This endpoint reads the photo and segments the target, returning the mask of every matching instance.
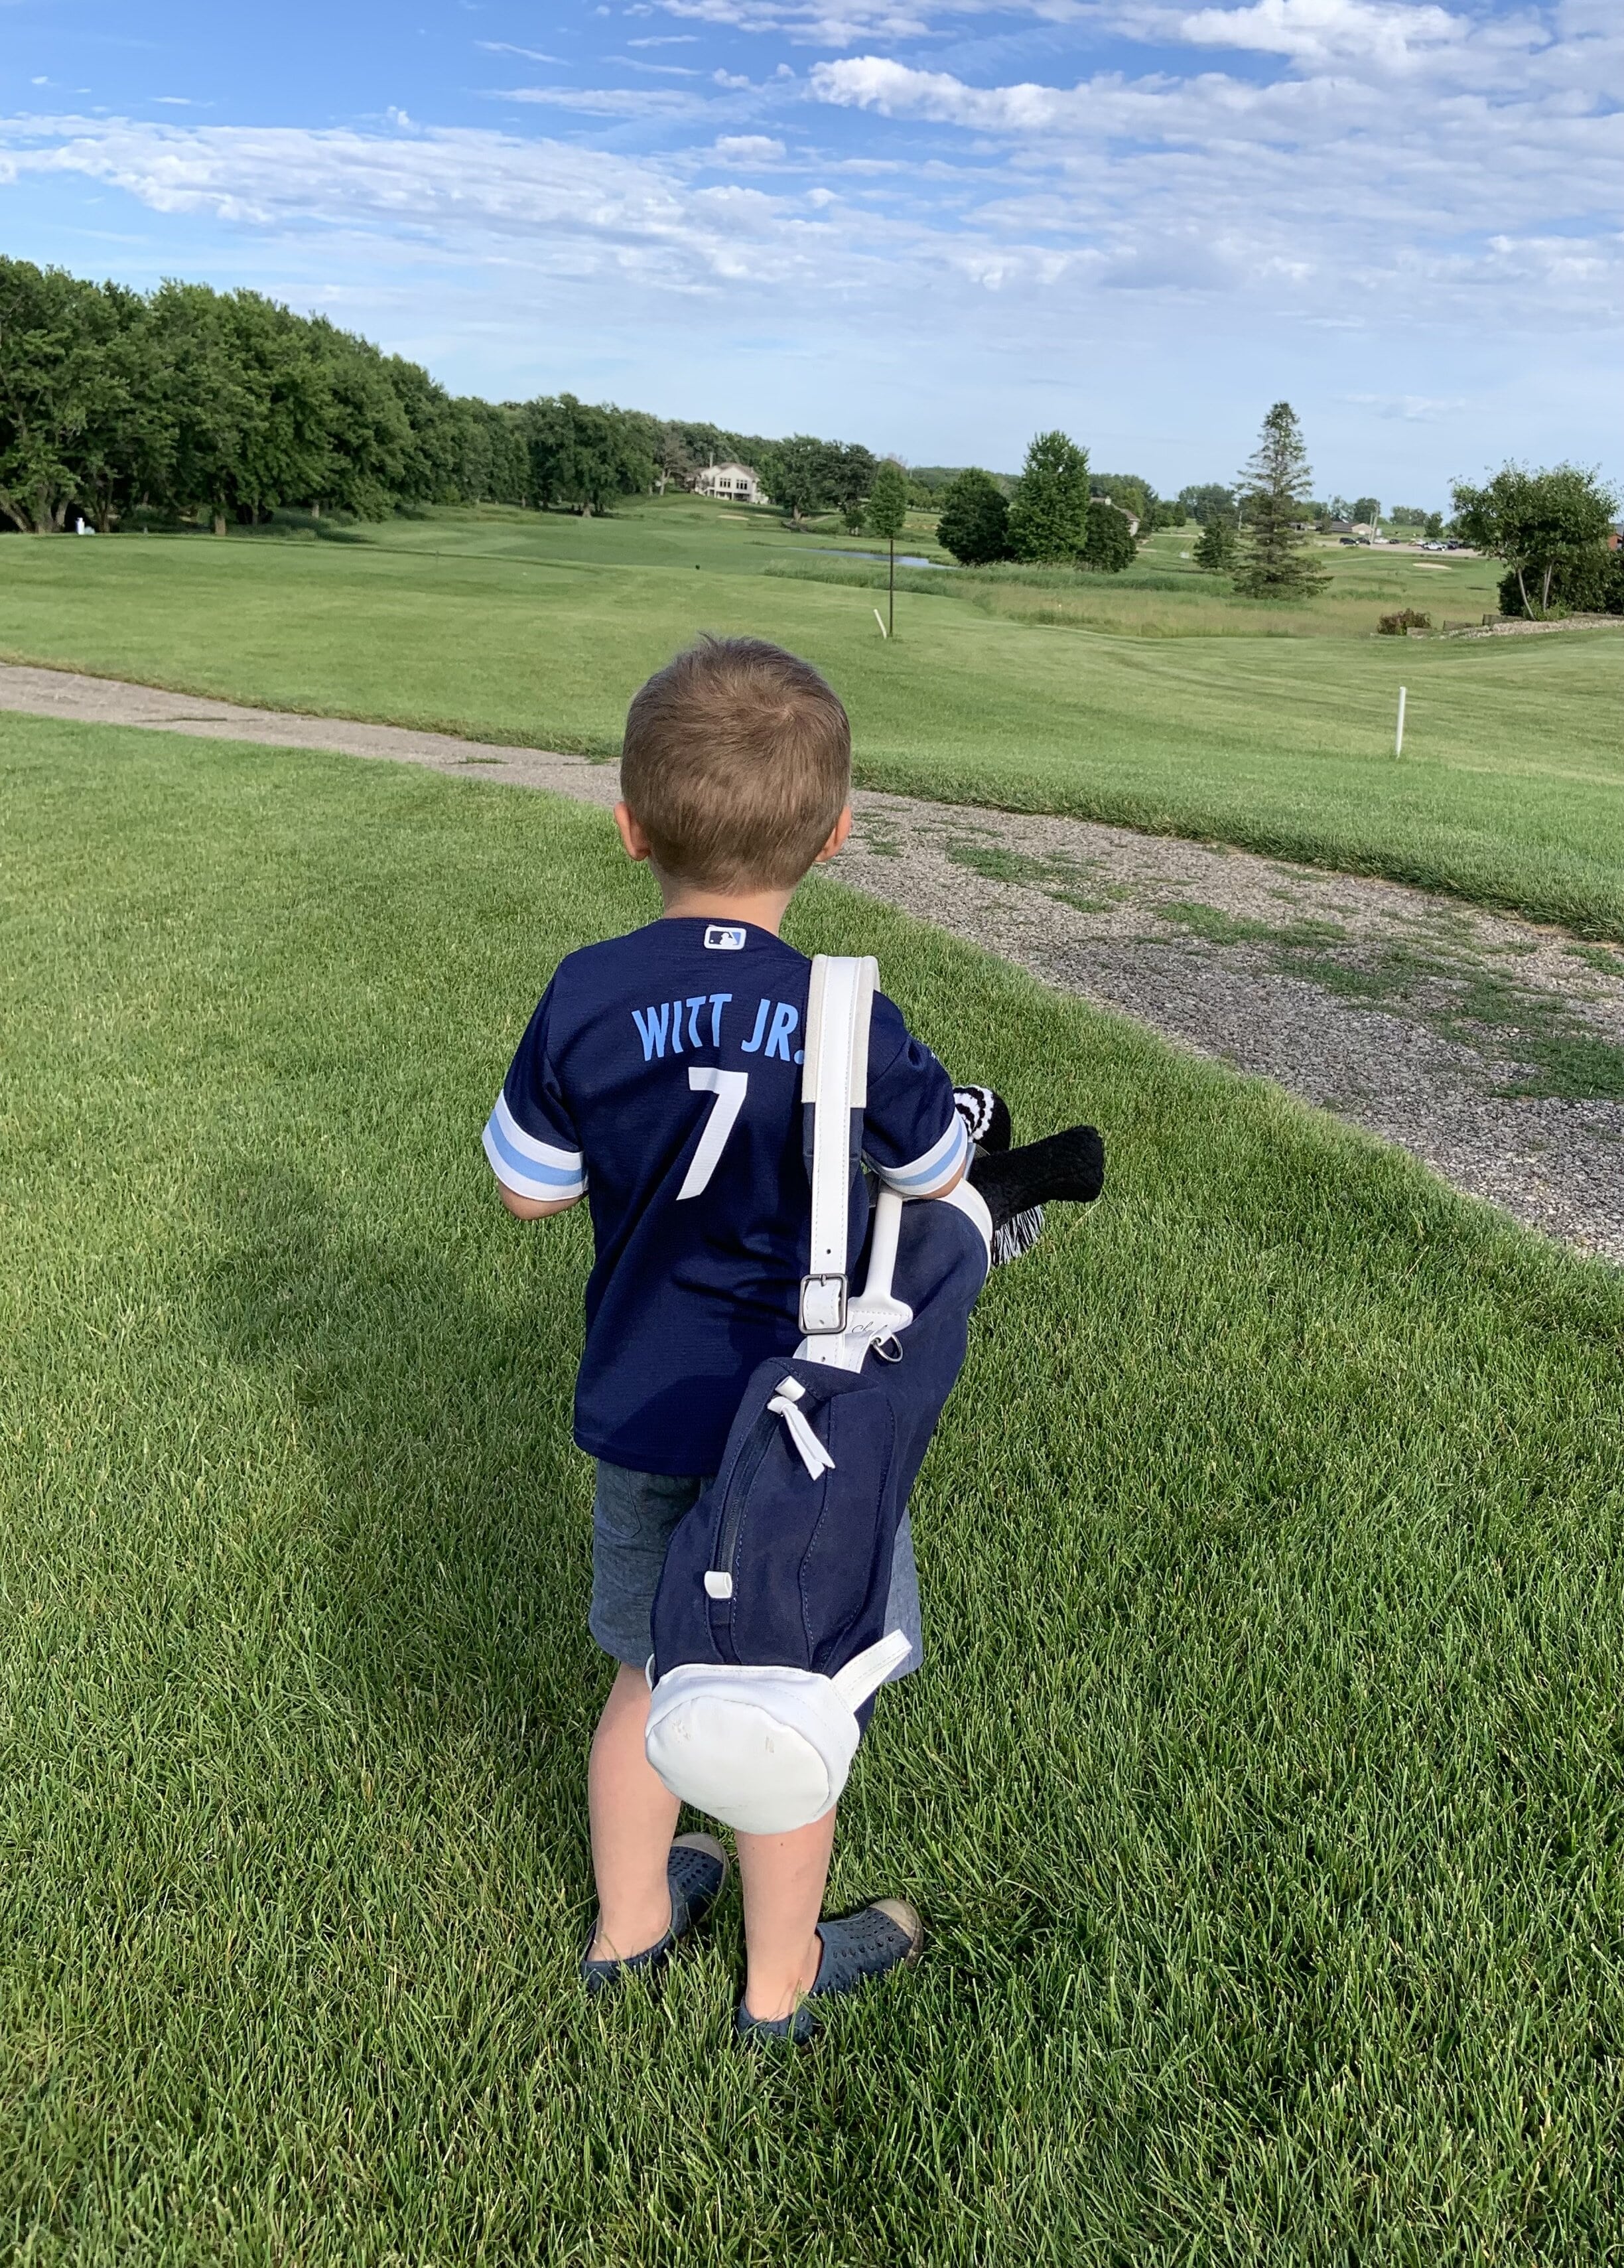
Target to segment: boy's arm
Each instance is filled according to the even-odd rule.
[[[547,1044],[551,986],[526,1030],[483,1131],[482,1146],[497,1183],[502,1204],[512,1217],[523,1220],[540,1219],[571,1208],[585,1191],[586,1180],[584,1159],[568,1107],[548,1059]]]
[[[524,1196],[498,1181],[498,1194],[504,1207],[515,1219],[526,1221],[547,1218],[570,1209],[579,1202],[579,1195],[552,1200],[543,1200]]]
[[[932,1052],[908,1033],[895,1005],[878,993],[874,1003],[868,1099],[864,1115],[863,1153],[884,1183],[910,1199],[941,1198],[958,1187],[970,1163],[970,1145],[963,1120],[954,1104],[952,1080]]]

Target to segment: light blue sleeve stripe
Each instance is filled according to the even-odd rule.
[[[584,1187],[584,1174],[578,1166],[572,1170],[541,1164],[520,1155],[506,1139],[493,1114],[483,1132],[483,1147],[497,1179],[518,1194],[550,1199],[578,1195]]]
[[[492,1114],[492,1122],[503,1140],[506,1151],[532,1164],[577,1171],[582,1164],[579,1148],[553,1145],[529,1133],[518,1121],[503,1093],[499,1093]]]
[[[904,1196],[918,1197],[934,1194],[954,1179],[964,1161],[968,1142],[962,1122],[956,1110],[951,1125],[940,1140],[922,1157],[898,1168],[878,1168],[883,1182]]]

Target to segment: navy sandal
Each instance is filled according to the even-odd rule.
[[[589,1996],[598,1995],[634,1973],[651,1977],[664,1968],[679,1940],[703,1920],[718,1898],[727,1879],[728,1860],[721,1845],[708,1833],[694,1832],[676,1837],[671,1848],[667,1867],[672,1922],[664,1936],[652,1945],[630,1957],[593,1960],[588,1957],[598,1930],[595,1923],[580,1962],[580,1976]]]
[[[845,1995],[894,1970],[916,1962],[922,1948],[924,1931],[922,1918],[909,1904],[899,1899],[884,1899],[841,1919],[819,1922],[817,1931],[822,1948],[818,1973],[805,1997],[790,2015],[775,2020],[758,2019],[741,2000],[735,2016],[735,2036],[743,2043],[783,2038],[798,2044],[812,2038],[819,2019],[811,2004],[814,1998]]]

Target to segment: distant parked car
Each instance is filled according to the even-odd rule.
[[[1343,536],[1339,539],[1340,545],[1343,548],[1356,548],[1360,540],[1350,536]]]

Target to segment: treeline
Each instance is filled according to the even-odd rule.
[[[1011,561],[1042,566],[1069,566],[1099,572],[1120,572],[1132,564],[1136,554],[1135,531],[1147,536],[1157,524],[1158,499],[1138,477],[1091,475],[1086,451],[1062,431],[1038,434],[1029,447],[1021,475],[1011,482],[979,468],[964,468],[938,491],[938,539],[963,566],[987,566]]]
[[[491,503],[600,511],[615,498],[685,479],[715,456],[761,460],[772,446],[764,438],[555,396],[501,404],[450,394],[421,367],[320,318],[302,317],[257,294],[171,282],[148,295],[0,258],[0,518],[14,529],[48,534],[80,514],[97,527],[204,519],[221,530],[293,507],[373,520],[414,503]]]
[[[452,395],[422,367],[320,317],[304,317],[254,292],[170,282],[149,295],[0,257],[0,525],[36,534],[62,529],[81,516],[98,529],[183,523],[251,526],[288,509],[372,520],[415,504],[487,503],[600,512],[619,497],[688,482],[709,462],[735,459],[754,467],[770,499],[796,520],[834,512],[858,529],[881,460],[862,445],[797,434],[780,439],[555,395],[501,403]],[[1138,475],[1098,476],[1093,484],[1150,528],[1179,516]],[[959,471],[933,467],[906,473],[909,504],[936,511]],[[1020,486],[1011,476],[992,475],[1007,503]]]

